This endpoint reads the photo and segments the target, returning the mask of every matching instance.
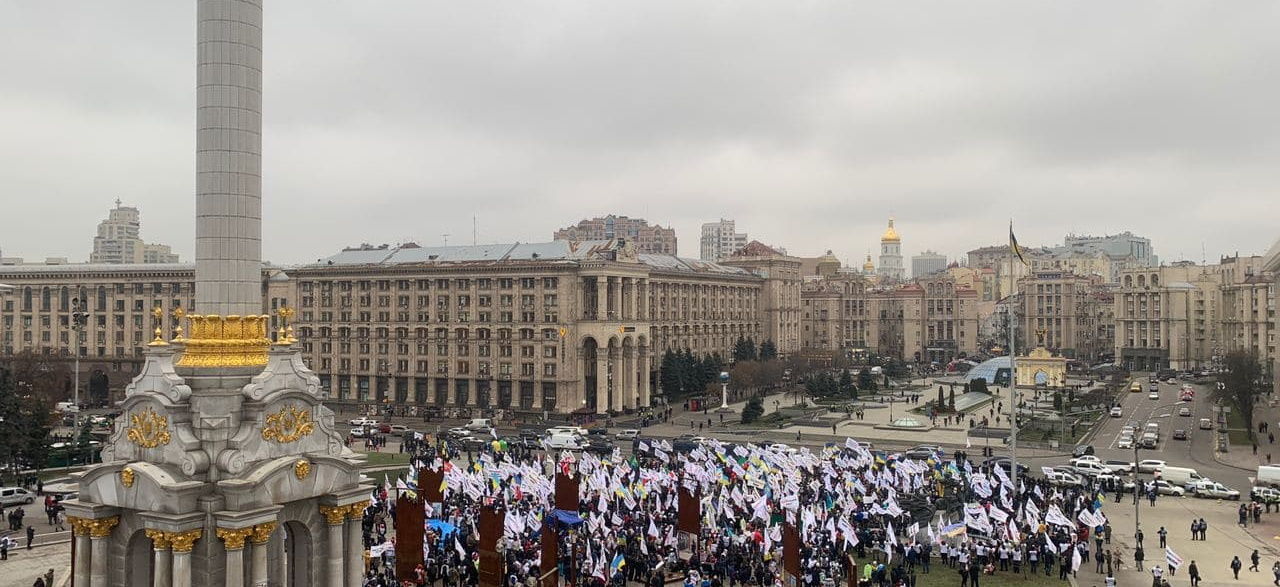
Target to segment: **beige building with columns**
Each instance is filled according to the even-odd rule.
[[[656,361],[665,350],[688,348],[697,355],[716,353],[727,357],[738,337],[766,338],[763,316],[771,315],[764,292],[771,280],[739,268],[665,255],[638,254],[629,243],[611,240],[441,247],[356,248],[290,271],[292,292],[279,286],[271,290],[296,299],[297,333],[305,359],[317,373],[330,401],[568,413],[607,413],[648,406],[656,390]]]

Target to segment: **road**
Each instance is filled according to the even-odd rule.
[[[1116,442],[1121,428],[1127,424],[1134,425],[1140,431],[1147,422],[1158,422],[1160,426],[1160,441],[1156,449],[1138,449],[1137,459],[1160,459],[1173,466],[1194,468],[1199,473],[1247,494],[1251,485],[1251,473],[1217,462],[1214,457],[1216,431],[1198,429],[1198,420],[1204,417],[1214,421],[1213,406],[1208,385],[1191,383],[1196,393],[1193,402],[1177,402],[1179,390],[1184,382],[1180,381],[1172,385],[1163,382],[1159,384],[1160,400],[1148,399],[1148,384],[1145,377],[1135,379],[1144,386],[1142,393],[1125,393],[1121,398],[1124,417],[1104,419],[1091,436],[1091,442],[1101,460],[1116,459],[1135,460],[1133,449],[1117,449]],[[1176,429],[1185,429],[1189,435],[1188,440],[1172,440],[1172,432]],[[1178,411],[1183,405],[1191,408],[1191,416],[1178,416]]]

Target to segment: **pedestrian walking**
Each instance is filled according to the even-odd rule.
[[[1167,530],[1162,526],[1158,529],[1159,543],[1160,548],[1166,548]]]
[[[1252,553],[1250,558],[1251,562],[1251,567],[1250,565],[1249,570],[1255,572],[1259,572],[1259,568],[1260,556],[1259,551],[1255,549]]]
[[[1188,572],[1191,583],[1191,587],[1197,587],[1201,579],[1197,564],[1193,559],[1188,568]]]
[[[35,535],[35,531],[34,526],[28,526],[26,530],[26,540],[27,538],[26,549],[31,551]]]
[[[1273,585],[1280,586],[1280,561],[1276,561],[1278,562],[1273,563],[1272,569],[1273,577]]]
[[[1239,579],[1238,575],[1243,565],[1238,556],[1233,556],[1233,558],[1229,566],[1229,567],[1233,573],[1234,579],[1238,580]]]

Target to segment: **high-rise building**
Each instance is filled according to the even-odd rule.
[[[801,262],[799,258],[788,256],[783,250],[765,245],[757,241],[752,241],[738,250],[734,255],[723,261],[723,265],[745,269],[763,279],[760,296],[761,319],[764,339],[774,340],[779,355],[786,356],[801,349]]]
[[[894,226],[894,218],[889,218],[888,226],[881,238],[881,249],[878,272],[885,279],[891,281],[902,281],[905,277],[905,272],[901,250],[901,239]]]
[[[946,256],[935,252],[931,250],[926,251],[912,257],[912,278],[922,277],[943,271],[947,268],[947,260]]]
[[[702,224],[700,243],[700,258],[705,261],[716,262],[726,259],[749,243],[747,234],[736,232],[735,220],[721,219],[717,222]]]
[[[1150,371],[1166,368],[1187,369],[1208,366],[1222,347],[1220,328],[1221,296],[1221,265],[1202,266],[1186,262],[1157,268],[1133,269],[1123,272],[1114,296],[1115,320],[1115,355],[1118,362],[1131,370]]]
[[[1222,281],[1221,290],[1221,347],[1213,349],[1215,355],[1241,350],[1257,355],[1265,371],[1269,370],[1276,355],[1275,328],[1275,297],[1274,276],[1264,269],[1266,258],[1261,256],[1241,257],[1237,256],[1220,259]]]
[[[650,224],[644,219],[612,215],[581,220],[578,224],[558,230],[553,234],[553,240],[589,241],[609,240],[619,238],[634,244],[637,252],[670,255],[677,255],[677,239],[674,229]]]
[[[144,243],[140,236],[140,211],[135,207],[121,205],[121,201],[117,199],[115,208],[110,210],[108,218],[99,223],[93,245],[93,250],[90,256],[90,263],[109,264],[164,263],[179,263],[178,255],[172,253],[169,246],[165,245]]]
[[[1116,260],[1131,256],[1138,267],[1159,267],[1159,258],[1154,254],[1149,238],[1137,236],[1128,231],[1113,235],[1095,236],[1069,234],[1064,239],[1064,246],[1059,248],[1077,252],[1101,252]]]
[[[1045,347],[1054,353],[1070,359],[1095,360],[1101,355],[1111,353],[1113,338],[1100,338],[1099,333],[1111,331],[1104,326],[1100,332],[1098,321],[1100,316],[1105,317],[1109,313],[1097,311],[1100,298],[1094,294],[1102,290],[1100,277],[1084,277],[1062,271],[1038,271],[1021,280],[1019,290],[1023,293],[1017,314],[1023,335],[1030,344]]]

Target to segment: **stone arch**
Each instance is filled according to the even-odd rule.
[[[597,409],[597,387],[599,378],[597,357],[602,350],[595,336],[583,336],[579,345],[579,354],[581,358],[583,367],[582,372],[583,385],[581,390],[583,399],[583,405],[594,411]]]
[[[310,531],[307,526],[298,521],[292,520],[280,524],[272,538],[273,542],[279,540],[281,571],[278,584],[286,587],[303,586],[310,585],[313,574],[312,567],[314,541]]]
[[[125,585],[132,587],[151,587],[154,583],[154,559],[151,540],[146,536],[144,529],[139,528],[130,537],[126,543],[126,548],[124,561]]]
[[[1034,381],[1037,386],[1042,385],[1047,385],[1051,383],[1049,376],[1047,372],[1043,370],[1037,370],[1034,374]]]

